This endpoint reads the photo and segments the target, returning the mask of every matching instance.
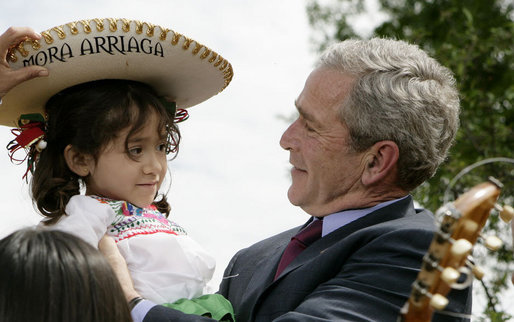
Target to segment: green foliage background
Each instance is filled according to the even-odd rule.
[[[451,180],[463,169],[478,161],[490,158],[513,158],[514,140],[513,126],[514,122],[514,4],[511,0],[377,0],[381,11],[388,17],[374,29],[372,36],[400,39],[417,44],[444,65],[450,68],[455,74],[461,96],[461,126],[447,161],[432,178],[413,193],[416,200],[426,207],[434,211],[443,203],[445,192]],[[310,23],[318,39],[318,49],[322,51],[330,42],[352,38],[361,38],[353,27],[353,20],[368,11],[366,0],[307,0],[307,12]],[[501,308],[501,296],[510,281],[513,257],[511,247],[503,247],[499,252],[477,251],[482,260],[477,260],[494,273],[484,281],[490,291],[481,293],[488,301],[483,319],[493,321],[507,321],[511,316]],[[449,200],[453,200],[466,189],[493,176],[504,184],[500,202],[512,204],[514,193],[514,164],[506,162],[493,162],[473,169],[456,182],[450,190]],[[494,230],[505,240],[511,239],[509,226],[499,221],[494,212],[485,229],[485,233]]]

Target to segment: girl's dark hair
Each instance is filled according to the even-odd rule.
[[[79,238],[64,232],[47,230],[23,229],[11,234],[0,241],[0,321],[40,321],[44,322],[91,321],[132,321],[127,303],[115,274],[103,256],[94,248]]]
[[[103,148],[115,138],[122,129],[130,128],[127,140],[144,126],[152,111],[156,113],[160,122],[159,131],[166,131],[168,138],[168,151],[176,152],[180,139],[180,133],[174,121],[174,111],[169,111],[161,101],[154,90],[148,85],[134,81],[122,80],[101,80],[81,84],[68,88],[53,96],[46,104],[47,124],[46,138],[47,146],[40,154],[36,164],[31,183],[32,197],[37,207],[42,214],[50,219],[44,222],[49,225],[58,221],[61,216],[65,214],[65,207],[72,196],[80,193],[80,184],[83,179],[69,169],[64,157],[64,150],[66,146],[71,145],[80,153],[93,156],[96,161]],[[171,210],[164,194],[159,201],[155,201],[154,205],[167,216]]]

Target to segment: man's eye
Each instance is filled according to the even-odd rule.
[[[313,132],[315,131],[314,128],[310,127],[308,123],[306,122],[305,121],[304,126],[308,132]]]
[[[300,116],[298,120],[299,120],[302,126],[309,132],[315,132],[314,128],[311,127],[307,121],[307,120]]]
[[[127,151],[129,151],[129,154],[134,155],[138,155],[142,153],[142,148],[138,147],[133,147],[135,148],[131,148]]]

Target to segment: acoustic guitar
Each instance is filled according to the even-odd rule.
[[[484,276],[484,272],[472,262],[470,254],[493,208],[499,210],[500,217],[507,222],[513,218],[514,214],[513,208],[509,206],[500,206],[496,204],[502,185],[491,177],[490,181],[479,184],[460,196],[456,201],[443,206],[435,213],[440,223],[428,250],[423,259],[423,264],[416,280],[413,284],[409,299],[401,311],[399,321],[410,322],[429,322],[435,310],[443,310],[448,303],[446,296],[451,289],[464,289],[472,283],[473,277],[480,279]],[[492,250],[496,250],[502,246],[501,240],[495,236],[485,237],[485,246]]]

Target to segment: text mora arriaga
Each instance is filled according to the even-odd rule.
[[[23,65],[26,66],[34,65],[43,66],[57,61],[64,62],[77,55],[81,56],[105,53],[112,55],[119,54],[125,55],[128,53],[139,53],[164,57],[164,51],[160,42],[152,43],[152,39],[144,38],[138,39],[133,36],[129,38],[122,36],[99,36],[91,39],[87,38],[83,39],[79,48],[74,48],[68,43],[64,43],[59,47],[53,46],[39,52],[23,60]]]

